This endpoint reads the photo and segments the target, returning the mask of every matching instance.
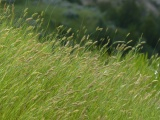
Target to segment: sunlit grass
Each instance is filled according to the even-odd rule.
[[[34,120],[45,119],[49,120],[60,119],[64,120],[65,119],[71,120],[80,119],[88,119],[95,120],[93,119],[108,120],[119,119],[126,120],[130,119],[135,120],[149,120],[151,119],[156,120],[160,119],[160,74],[159,69],[160,57],[154,56],[149,60],[146,55],[137,53],[138,47],[134,48],[123,57],[122,56],[123,51],[126,49],[125,43],[119,45],[111,55],[107,55],[104,49],[97,51],[92,42],[86,37],[81,40],[85,41],[83,45],[77,44],[72,45],[72,37],[68,38],[60,38],[52,35],[52,42],[51,40],[41,43],[38,42],[39,34],[33,26],[24,22],[24,23],[19,26],[14,26],[10,20],[5,20],[10,16],[6,16],[2,13],[0,16],[2,22],[0,25],[0,120],[6,120],[19,119]]]

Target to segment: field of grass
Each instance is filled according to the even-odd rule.
[[[77,44],[71,47],[72,37],[65,37],[61,38],[57,37],[58,32],[49,37],[42,39],[51,39],[46,42],[40,43],[38,39],[39,34],[35,32],[35,28],[24,23],[17,27],[12,23],[13,13],[10,15],[7,9],[6,11],[0,13],[0,120],[53,120],[57,119],[64,120],[84,120],[86,119],[93,120],[159,120],[160,118],[160,58],[153,55],[151,59],[147,59],[147,55],[138,53],[137,51],[139,44],[123,57],[121,57],[123,51],[128,47],[123,43],[109,56],[102,47],[99,52],[93,44],[86,36],[82,41],[85,45]],[[62,43],[66,43],[63,46]]]

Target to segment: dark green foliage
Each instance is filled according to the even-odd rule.
[[[27,3],[31,1],[31,2],[36,1],[36,0],[19,0],[15,0],[15,4],[18,4]],[[41,0],[37,0],[38,1],[39,1]]]
[[[62,36],[65,34],[68,28],[72,28],[73,32],[76,34],[77,29],[79,29],[77,23],[84,23],[81,27],[80,25],[80,31],[77,36],[76,40],[79,41],[82,37],[85,34],[81,33],[82,26],[84,25],[84,26],[88,25],[87,28],[88,29],[87,34],[88,34],[92,37],[93,41],[98,41],[98,46],[100,47],[104,45],[108,42],[108,39],[110,39],[110,43],[113,43],[117,41],[125,41],[132,40],[134,41],[128,45],[132,46],[136,45],[139,41],[139,39],[143,32],[143,38],[146,43],[147,43],[142,51],[144,52],[153,53],[153,50],[159,52],[160,54],[160,43],[158,40],[160,36],[158,33],[160,30],[160,24],[158,19],[157,16],[152,15],[148,15],[148,11],[147,13],[145,9],[143,9],[143,6],[136,3],[135,0],[125,0],[122,4],[116,5],[111,2],[97,2],[97,4],[102,13],[98,16],[104,16],[97,19],[99,20],[95,20],[94,17],[89,17],[90,14],[87,14],[87,9],[86,12],[81,12],[77,15],[79,15],[76,20],[65,20],[65,17],[61,18],[60,14],[62,14],[62,12],[54,12],[54,17],[52,17],[52,20],[47,20],[51,18],[50,15],[50,11],[44,16],[46,23],[42,26],[46,27],[47,25],[47,30],[46,34],[51,32],[55,30],[56,26],[63,24],[67,29],[64,29],[63,33],[59,35]],[[15,5],[19,6],[28,3],[34,0],[15,0]],[[72,3],[74,3],[81,4],[81,0],[65,0]],[[104,30],[102,31],[96,31],[95,33],[95,27],[91,27],[93,26],[98,26]],[[91,22],[87,22],[90,18],[90,21],[96,21],[91,24]],[[130,33],[130,34],[126,39],[126,34]],[[116,29],[118,29],[118,33],[115,33]],[[110,28],[109,29],[106,33],[106,28]],[[84,19],[83,17],[87,17]],[[93,14],[95,14],[94,11]]]
[[[76,3],[81,4],[81,0],[66,0],[72,3]]]
[[[154,15],[148,15],[148,13],[141,4],[141,6],[140,6],[137,4],[135,0],[125,0],[122,4],[117,7],[116,7],[110,3],[103,3],[98,5],[101,11],[105,13],[105,20],[107,21],[111,21],[112,24],[119,28],[119,32],[115,35],[109,35],[115,37],[110,39],[113,42],[119,40],[123,40],[127,41],[127,39],[131,39],[134,41],[129,45],[133,46],[138,43],[140,37],[143,33],[143,38],[146,42],[146,44],[144,46],[143,52],[148,52],[150,55],[155,52],[155,53],[158,52],[160,53],[160,43],[159,39],[160,37],[159,33],[160,29],[160,25],[158,17]],[[127,34],[130,33],[130,35],[126,40],[125,38],[125,34]],[[124,28],[124,32],[123,30]]]
[[[104,13],[105,13],[105,16],[104,16],[107,21],[109,20],[114,22],[116,25],[118,21],[118,9],[116,9],[111,3],[101,2],[103,3],[99,3],[98,6],[100,10]]]
[[[99,9],[103,12],[104,11],[106,11],[113,7],[111,3],[100,2],[99,4],[98,2],[98,5]]]
[[[141,13],[140,9],[135,2],[135,0],[128,0],[130,1],[125,1],[121,8],[120,7],[119,16],[119,26],[125,28],[129,28],[127,27],[132,26],[137,27],[139,24],[141,20]]]
[[[154,49],[156,46],[157,41],[158,43],[159,36],[158,31],[159,33],[158,29],[158,25],[155,20],[152,16],[148,16],[144,21],[141,27],[141,30],[144,34],[145,39],[146,38],[148,44],[152,46]]]
[[[15,3],[22,3],[26,0],[15,0]]]

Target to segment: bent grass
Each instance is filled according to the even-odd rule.
[[[157,67],[160,62],[160,57],[154,56],[149,61],[146,55],[131,51],[121,58],[122,52],[121,50],[126,50],[124,43],[114,52],[117,54],[109,55],[105,55],[105,50],[91,52],[88,48],[88,46],[92,46],[93,43],[87,42],[82,46],[78,44],[74,46],[70,46],[70,38],[65,45],[61,45],[61,39],[56,37],[56,35],[52,37],[52,41],[43,42],[43,43],[38,42],[38,34],[33,31],[30,26],[23,25],[18,27],[14,27],[6,22],[3,22],[0,26],[0,103],[0,119],[5,120],[20,119],[18,120],[31,119],[66,119],[70,120],[75,119],[97,119],[104,120],[109,119],[111,120],[116,119],[129,120],[127,119],[138,120],[148,120],[153,119],[157,120],[160,119],[160,76],[154,74],[159,68]],[[2,14],[0,17],[4,17]]]

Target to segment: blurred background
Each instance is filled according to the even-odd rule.
[[[85,33],[86,35],[89,34],[93,41],[98,41],[97,45],[102,46],[107,43],[110,38],[110,44],[111,44],[117,41],[128,41],[133,40],[133,42],[129,45],[133,46],[142,41],[146,42],[140,52],[146,53],[150,56],[157,53],[160,54],[160,39],[159,41],[160,35],[160,0],[1,0],[1,7],[2,9],[5,3],[9,4],[15,4],[15,10],[17,18],[22,15],[24,8],[28,7],[28,16],[36,12],[40,14],[44,10],[44,23],[43,27],[47,29],[46,34],[52,33],[60,25],[64,25],[64,29],[63,34],[69,29],[67,28],[72,28],[72,33],[78,34],[76,39],[77,41],[83,37]]]

